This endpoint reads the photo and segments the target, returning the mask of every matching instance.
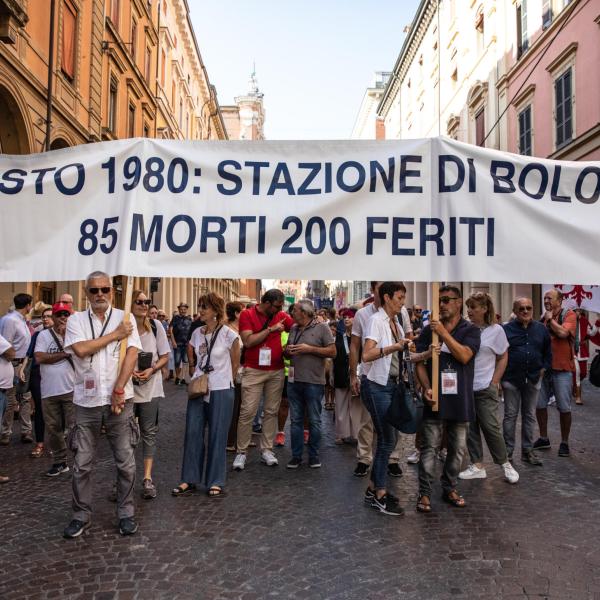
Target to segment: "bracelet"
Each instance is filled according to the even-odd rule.
[[[121,388],[121,389],[114,388],[113,390],[113,394],[118,395],[124,395],[124,389]]]
[[[382,348],[384,347],[380,348],[380,358],[383,358],[384,356],[384,348]]]

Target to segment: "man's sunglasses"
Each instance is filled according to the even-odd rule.
[[[528,312],[532,310],[533,310],[533,306],[521,306],[516,310],[519,312]]]
[[[450,302],[458,299],[458,297],[441,296],[440,298],[439,296],[439,303],[442,304],[446,304],[450,303]]]
[[[181,305],[177,308],[181,309],[185,309],[189,308],[188,305]]]
[[[70,315],[71,314],[67,311],[59,311],[61,312],[54,313],[53,317],[69,317]]]
[[[143,300],[139,299],[134,301],[134,304],[138,306],[142,306],[144,305],[148,306],[150,305],[152,301],[149,299]]]
[[[88,292],[93,295],[97,295],[100,291],[102,294],[107,294],[111,291],[112,287],[90,287],[89,289],[88,287]]]

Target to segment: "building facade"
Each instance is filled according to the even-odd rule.
[[[444,135],[460,141],[485,147],[559,159],[597,159],[598,153],[600,103],[597,102],[600,71],[597,67],[600,50],[598,20],[598,3],[593,0],[453,0],[422,0],[405,40],[377,109],[387,139],[423,138]],[[511,313],[513,297],[521,295],[533,296],[537,311],[540,306],[539,286],[477,282],[463,282],[463,296],[475,291],[489,291],[496,300],[498,312],[505,318]],[[409,299],[430,307],[430,286],[424,282],[407,285]],[[576,72],[587,72],[585,95],[576,79]],[[575,96],[582,101],[575,104]]]
[[[203,140],[228,139],[214,87],[210,82],[191,24],[187,0],[50,0],[42,11],[34,0],[0,0],[0,153],[28,154],[105,140],[139,137]],[[208,289],[216,291],[228,300],[240,297],[241,281],[229,279],[163,279],[153,281],[153,299],[169,313],[182,300],[195,307],[199,295]],[[0,283],[0,313],[5,312],[16,293],[24,291],[49,304],[64,292],[72,293],[79,308],[85,304],[82,282],[29,282],[25,283]],[[117,305],[122,302],[123,280],[117,276],[114,281]],[[148,278],[136,278],[135,286],[147,290],[152,288]]]

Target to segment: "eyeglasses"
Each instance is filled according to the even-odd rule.
[[[422,310],[420,309],[414,309],[414,313],[417,314],[423,313],[422,312]]]
[[[166,317],[166,315],[162,314],[158,314],[157,317],[160,321],[160,319],[165,319]]]
[[[134,304],[138,306],[142,306],[144,305],[148,306],[151,304],[151,300],[149,299],[143,300],[139,299],[134,301]]]
[[[94,287],[90,287],[89,289],[88,287],[88,291],[91,295],[95,295],[100,292],[103,294],[107,294],[111,291],[112,287],[100,287],[102,288]]]
[[[439,296],[439,303],[442,304],[447,304],[451,302],[451,301],[458,300],[458,297],[441,296],[440,298]]]
[[[58,312],[53,314],[53,317],[69,317],[70,315],[71,314],[67,311],[60,311]]]
[[[41,319],[51,319],[52,317],[52,315],[49,315],[45,314],[41,316]],[[58,312],[57,314],[59,314]]]
[[[533,306],[521,306],[516,310],[519,312],[528,312],[533,310]]]

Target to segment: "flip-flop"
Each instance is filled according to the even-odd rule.
[[[422,502],[422,498],[424,497],[428,497],[430,496],[420,495],[417,502],[416,507],[417,512],[423,513],[427,514],[432,512],[432,508],[430,503],[426,504]]]
[[[209,498],[214,499],[223,497],[227,494],[226,493],[223,489],[218,486],[212,486],[208,489],[207,494]]]
[[[464,508],[466,505],[464,498],[457,493],[456,489],[451,491],[443,494],[442,499],[447,503],[455,507],[460,508]],[[449,495],[456,494],[454,498]]]
[[[183,488],[181,484],[175,488],[171,490],[172,495],[176,497],[187,495],[191,493],[191,492],[197,488],[194,484],[189,484],[187,487]]]

